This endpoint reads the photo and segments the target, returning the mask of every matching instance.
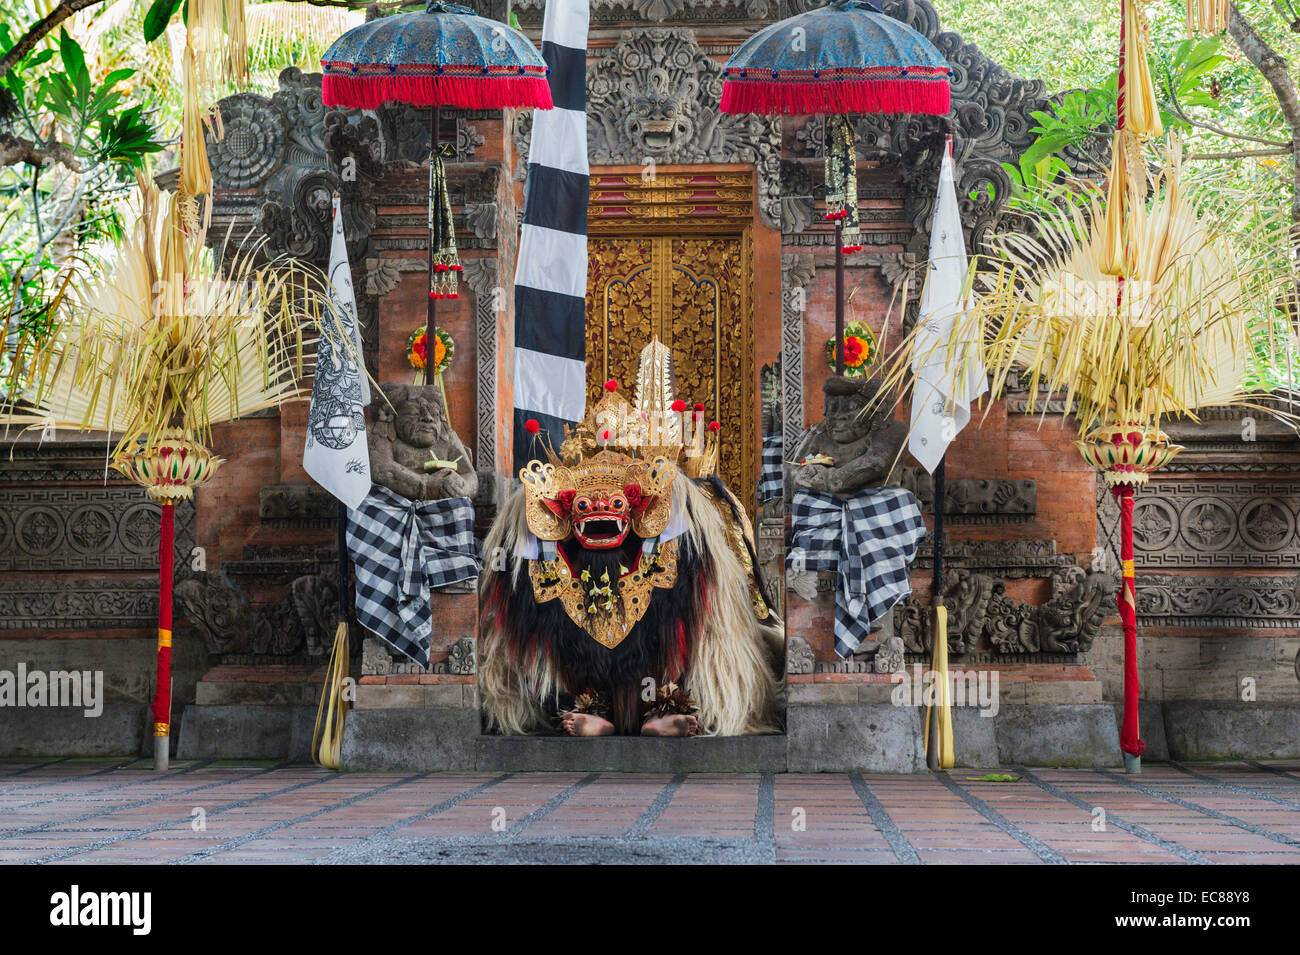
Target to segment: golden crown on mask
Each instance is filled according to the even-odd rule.
[[[672,410],[675,403],[670,352],[656,337],[641,351],[634,400],[631,404],[619,393],[617,382],[607,382],[601,398],[587,409],[584,419],[576,425],[564,425],[564,438],[557,453],[545,439],[538,440],[549,463],[556,467],[567,466],[580,481],[608,482],[614,475],[603,473],[613,467],[612,455],[602,455],[600,462],[592,460],[604,451],[647,462],[662,458],[678,466],[691,478],[709,477],[716,472],[718,457],[717,433],[709,429],[700,412],[688,404],[680,411]]]

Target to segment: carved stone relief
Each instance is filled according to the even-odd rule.
[[[944,603],[949,612],[948,645],[950,653],[963,655],[984,650],[996,656],[1039,654],[1075,654],[1090,649],[1113,602],[1119,583],[1110,575],[1087,572],[1075,565],[1052,576],[1052,596],[1041,605],[1027,604],[1005,595],[1005,583],[990,576],[958,568],[944,574]],[[909,597],[895,607],[893,624],[909,652],[928,653],[931,649],[924,620],[928,612],[914,597]]]
[[[224,656],[247,655],[282,658],[302,655],[317,659],[330,651],[338,617],[338,592],[336,579],[328,574],[313,574],[296,578],[289,585],[287,594],[278,602],[264,606],[252,606],[242,589],[223,573],[197,575],[178,584],[174,594],[177,606],[199,635],[207,653]]]
[[[1297,534],[1297,518],[1300,513],[1300,482],[1284,480],[1274,482],[1191,480],[1153,480],[1136,494],[1134,506],[1134,545],[1139,567],[1147,568],[1261,567],[1300,568],[1300,538]],[[1103,528],[1109,528],[1118,510],[1110,494],[1102,494],[1099,501]]]
[[[814,673],[815,655],[806,638],[799,634],[791,634],[787,636],[786,653],[786,673],[792,675],[801,675]]]
[[[1137,577],[1137,607],[1140,620],[1146,625],[1195,627],[1292,629],[1300,627],[1300,582],[1295,575],[1273,576],[1260,575],[1240,576],[1186,575],[1139,573]]]
[[[339,502],[326,489],[314,484],[301,484],[268,485],[259,489],[259,518],[264,525],[275,527],[293,526],[300,527],[319,527],[332,526],[337,522]]]
[[[477,408],[476,447],[476,464],[480,471],[495,472],[497,463],[498,421],[498,380],[497,355],[499,314],[504,306],[504,291],[501,286],[499,260],[492,258],[478,258],[465,261],[462,278],[475,295]]]
[[[53,629],[146,629],[156,626],[158,605],[158,582],[154,576],[132,578],[112,577],[87,577],[79,575],[71,578],[29,577],[0,580],[0,630]]]
[[[89,570],[157,571],[160,507],[146,498],[143,489],[126,483],[95,487],[73,486],[63,483],[45,487],[13,487],[0,485],[0,571],[28,572]],[[194,543],[194,507],[189,502],[176,505],[175,553],[178,565],[186,563]]]
[[[782,254],[782,343],[781,358],[782,374],[783,446],[787,449],[795,448],[803,436],[805,428],[803,390],[804,364],[803,338],[804,330],[804,316],[807,305],[807,288],[816,274],[812,254]]]
[[[383,641],[373,637],[366,637],[362,646],[362,676],[383,676],[399,674],[412,674],[471,675],[477,673],[476,641],[473,636],[463,635],[450,645],[445,659],[432,661],[428,667],[421,667],[403,656],[395,655]]]
[[[995,523],[1031,520],[1037,511],[1036,482],[1031,480],[987,479],[951,479],[945,483],[944,515],[958,523]],[[934,494],[932,477],[921,468],[903,468],[900,486],[909,490],[917,497],[926,513],[930,513],[933,508]]]
[[[722,114],[718,109],[722,85],[722,66],[701,48],[693,31],[685,28],[636,28],[622,31],[617,45],[587,69],[588,154],[591,165],[752,164],[757,170],[759,212],[771,227],[781,226],[780,122],[772,117]],[[517,175],[522,176],[531,132],[531,118],[521,114],[514,125],[515,148],[520,159]]]
[[[216,215],[249,219],[266,238],[268,254],[286,253],[321,264],[327,260],[331,198],[336,190],[343,195],[345,236],[353,247],[362,242],[373,225],[374,209],[367,200],[384,153],[378,124],[373,116],[330,111],[321,104],[320,74],[305,74],[293,67],[281,72],[278,91],[269,98],[248,92],[226,97],[217,104],[226,134],[219,140],[206,140],[215,188],[223,194]],[[340,163],[346,159],[350,162],[349,176],[340,176]]]

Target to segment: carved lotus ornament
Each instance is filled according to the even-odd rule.
[[[1094,430],[1075,444],[1086,462],[1102,472],[1108,486],[1147,484],[1150,473],[1166,466],[1183,448],[1170,442],[1168,436],[1158,429],[1130,423],[1103,426]]]
[[[180,429],[166,429],[159,436],[133,451],[120,453],[114,458],[113,467],[135,482],[145,487],[151,500],[158,501],[192,500],[194,488],[210,479],[224,461],[202,446],[183,437]]]

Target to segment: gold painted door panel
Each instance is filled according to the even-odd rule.
[[[705,404],[704,421],[720,421],[719,475],[747,506],[753,508],[756,470],[752,315],[749,234],[727,235],[591,236],[589,240],[589,277],[587,313],[588,401],[596,401],[605,381],[615,379],[626,389],[634,388],[640,351],[654,334],[671,349],[676,395],[689,404]]]

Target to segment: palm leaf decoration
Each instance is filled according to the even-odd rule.
[[[64,297],[51,331],[39,341],[25,342],[8,386],[21,404],[0,419],[114,434],[118,456],[131,454],[138,445],[166,434],[202,446],[209,442],[213,424],[237,418],[300,396],[298,381],[303,374],[304,325],[319,316],[318,282],[298,264],[258,265],[257,248],[232,251],[221,274],[201,232],[185,233],[179,195],[162,191],[142,174],[138,182],[131,239],[117,248],[100,276],[82,281]]]
[[[249,67],[254,72],[272,72],[291,65],[307,71],[318,71],[320,55],[343,33],[365,21],[361,10],[322,6],[288,0],[270,0],[272,2],[249,4],[245,10]]]
[[[1263,227],[1260,213],[1214,207],[1180,181],[1178,146],[1167,152],[1145,202],[1126,202],[1125,275],[1113,275],[1104,197],[1093,188],[1073,204],[1044,204],[1020,220],[1018,232],[993,237],[989,253],[973,257],[968,282],[974,305],[958,320],[955,341],[981,342],[995,397],[1016,380],[1028,390],[1028,411],[1046,410],[1046,397],[1062,398],[1084,434],[1114,424],[1134,424],[1154,429],[1171,416],[1197,420],[1197,409],[1215,405],[1251,404],[1262,395],[1253,389],[1261,355],[1291,354],[1296,342],[1286,331],[1285,308],[1296,275],[1279,230]],[[896,387],[906,380],[917,346],[915,332],[904,339],[884,364],[885,381]],[[1234,228],[1233,221],[1250,222],[1249,232]],[[954,366],[950,371],[956,381],[966,369]]]
[[[1082,437],[1076,444],[1085,460],[1100,471],[1118,502],[1122,583],[1117,599],[1124,635],[1124,712],[1120,740],[1127,769],[1138,772],[1143,751],[1137,716],[1136,597],[1133,511],[1135,491],[1180,451],[1159,428],[1163,420],[1180,416],[1196,421],[1198,408],[1255,404],[1252,382],[1260,379],[1260,355],[1294,354],[1295,342],[1289,318],[1294,306],[1295,268],[1284,229],[1267,223],[1258,208],[1226,209],[1194,196],[1180,181],[1177,142],[1164,155],[1160,173],[1151,184],[1129,154],[1116,155],[1107,209],[1094,190],[1075,204],[1037,203],[1023,233],[995,238],[992,254],[975,258],[967,285],[975,301],[958,323],[954,343],[981,344],[994,396],[1003,395],[1014,372],[1028,389],[1028,411],[1035,411],[1046,397],[1063,398],[1064,415],[1075,415]],[[914,331],[885,365],[888,384],[903,382],[919,344]],[[956,384],[968,370],[955,360],[949,369]],[[1294,416],[1258,404],[1259,410],[1294,420]],[[949,356],[975,349],[949,348]]]
[[[1126,231],[1127,266],[1121,276],[1110,274],[1105,212],[1095,197],[1085,205],[1039,217],[1028,234],[1000,238],[998,256],[982,263],[987,269],[975,282],[979,304],[968,317],[971,335],[986,324],[995,329],[986,347],[986,363],[994,377],[994,394],[1003,392],[1009,374],[1016,369],[1028,385],[1031,411],[1041,391],[1066,397],[1085,433],[1102,424],[1133,423],[1154,427],[1170,416],[1196,417],[1197,408],[1247,402],[1255,354],[1251,346],[1258,334],[1273,335],[1276,325],[1267,318],[1276,314],[1290,276],[1287,261],[1276,246],[1256,245],[1202,210],[1180,182],[1176,146],[1157,180],[1149,202],[1130,206]]]

